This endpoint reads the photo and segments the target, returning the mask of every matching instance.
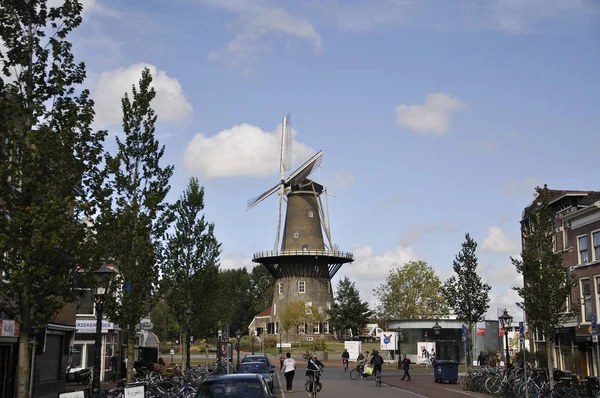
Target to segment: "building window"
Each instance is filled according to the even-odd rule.
[[[327,309],[330,310],[331,310],[331,302],[327,302]]]
[[[294,233],[294,238],[298,239],[299,237],[299,233],[297,232]]]
[[[276,315],[277,313],[277,306],[274,302],[273,304],[273,315]]]
[[[313,218],[313,216],[314,216],[312,211],[309,211],[308,213],[308,217]]]
[[[81,290],[79,293],[77,309],[77,314],[82,315],[95,315],[94,307],[95,309],[93,295],[91,290]]]
[[[311,315],[312,313],[312,302],[305,302],[305,312],[307,315]]]
[[[600,260],[600,231],[596,231],[592,233],[592,239],[593,245],[594,251],[593,249],[594,255],[594,261],[596,261]]]
[[[302,250],[303,252],[307,252],[308,250],[308,246],[307,244],[303,244],[302,246]]]
[[[587,235],[583,235],[578,237],[578,244],[579,260],[579,264],[584,264],[589,262],[588,253],[588,246]]]
[[[278,294],[283,294],[283,282],[279,282],[278,287]]]
[[[313,334],[320,334],[320,326],[319,322],[314,322],[313,325]]]
[[[298,334],[306,334],[306,323],[302,323],[302,324],[298,326]]]
[[[327,322],[323,322],[323,332],[324,334],[328,334],[330,333],[329,326],[329,322],[325,321]]]
[[[584,322],[590,322],[592,314],[592,302],[590,285],[590,281],[589,277],[584,279],[580,279],[580,285],[582,301],[582,316]]]
[[[306,292],[305,287],[305,281],[298,281],[298,293],[304,293]]]

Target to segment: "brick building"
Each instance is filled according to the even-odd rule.
[[[555,340],[554,361],[558,369],[572,371],[584,376],[599,374],[597,360],[593,347],[591,321],[592,313],[600,318],[600,191],[551,190],[545,185],[541,193],[548,201],[550,207],[556,212],[555,224],[555,251],[562,253],[562,264],[570,270],[572,277],[577,282],[566,302],[566,311],[571,312],[573,316],[556,330]],[[523,245],[526,239],[526,222],[528,213],[535,208],[538,197],[524,210],[521,225]],[[547,337],[533,331],[534,346],[536,350],[544,350]]]

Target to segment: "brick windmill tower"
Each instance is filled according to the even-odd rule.
[[[286,177],[291,165],[292,130],[289,115],[283,117],[280,166],[281,179],[276,185],[259,196],[248,201],[248,210],[275,193],[279,192],[279,218],[274,250],[255,253],[252,261],[263,265],[275,279],[274,295],[268,321],[264,325],[265,333],[270,334],[285,333],[286,337],[293,337],[297,334],[309,341],[316,337],[333,338],[333,332],[329,325],[327,311],[333,305],[333,295],[331,280],[343,264],[353,262],[353,254],[339,251],[338,246],[332,244],[328,217],[327,204],[324,208],[321,196],[327,188],[307,177],[321,164],[323,152],[319,152]],[[288,305],[296,302],[304,302],[307,314],[306,321],[295,330],[282,330],[280,317]],[[285,201],[287,205],[283,234],[279,248],[283,205]],[[327,238],[328,246],[325,242],[324,234]]]

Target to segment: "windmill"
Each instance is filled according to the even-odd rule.
[[[289,303],[302,300],[307,307],[316,307],[320,315],[308,318],[303,326],[294,331],[286,330],[286,335],[305,334],[309,338],[316,334],[333,338],[327,319],[327,312],[333,303],[331,280],[343,264],[353,262],[353,254],[340,251],[337,245],[332,244],[329,224],[328,207],[323,206],[321,195],[327,191],[324,186],[308,178],[322,163],[323,152],[319,151],[298,168],[286,177],[292,163],[291,147],[292,143],[292,132],[290,115],[283,117],[280,159],[280,179],[277,184],[260,195],[248,201],[247,211],[275,193],[279,193],[279,213],[274,251],[254,253],[253,261],[263,265],[276,280],[270,318],[264,329],[258,327],[260,333],[275,334],[279,331],[279,316]],[[284,201],[286,205],[285,220],[282,235],[281,229]],[[323,234],[327,239],[329,245],[325,245]]]

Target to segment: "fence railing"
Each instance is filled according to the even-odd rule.
[[[284,250],[282,251],[265,251],[256,253],[253,255],[253,259],[269,257],[284,256],[325,256],[338,257],[353,260],[353,254],[348,252],[337,251],[321,250]]]

